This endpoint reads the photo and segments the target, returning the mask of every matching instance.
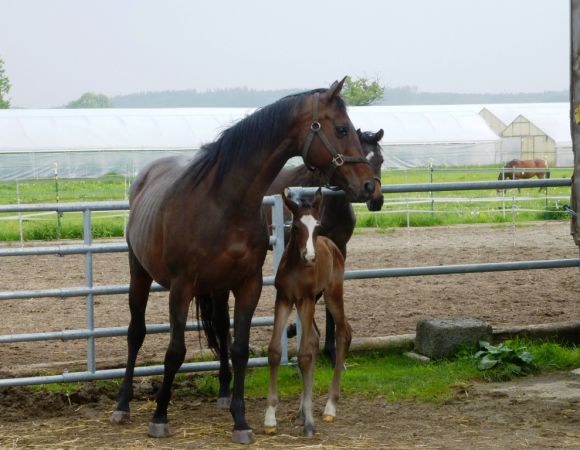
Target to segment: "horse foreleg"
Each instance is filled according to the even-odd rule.
[[[213,310],[213,314],[212,321],[214,325],[218,342],[219,348],[220,369],[219,370],[219,390],[217,403],[217,407],[221,409],[229,409],[230,405],[231,397],[230,385],[232,376],[229,364],[230,324],[229,310],[228,305],[229,291],[212,292]]]
[[[236,443],[247,444],[254,442],[254,435],[246,420],[245,413],[244,390],[245,375],[249,354],[249,341],[251,321],[262,289],[262,273],[260,272],[245,281],[234,290],[235,301],[234,314],[234,339],[231,349],[231,355],[234,373],[233,393],[230,407],[230,411],[234,420],[234,429],[231,440]]]
[[[278,404],[277,381],[277,376],[281,358],[281,340],[283,331],[291,311],[291,303],[285,298],[278,294],[275,302],[274,325],[271,339],[268,350],[268,360],[270,371],[269,392],[264,422],[264,431],[267,435],[275,433],[277,428],[276,413],[276,409]]]
[[[336,327],[337,335],[336,339],[337,345],[337,358],[332,381],[329,390],[328,398],[323,415],[324,422],[333,422],[336,416],[336,408],[340,395],[340,385],[342,369],[352,338],[351,328],[346,319],[342,293],[342,285],[332,291],[325,297],[325,301],[336,322]]]
[[[303,415],[304,419],[304,435],[311,438],[315,433],[315,426],[313,414],[312,396],[313,386],[313,378],[316,354],[318,350],[319,337],[314,327],[314,314],[315,304],[314,299],[307,298],[302,300],[297,307],[302,325],[302,334],[298,358],[298,362],[302,377],[303,385],[303,392],[301,402],[301,409],[299,413]]]
[[[110,419],[112,423],[118,424],[127,422],[130,418],[130,402],[133,397],[133,378],[137,355],[143,343],[146,334],[145,315],[152,279],[139,263],[131,251],[129,251],[130,278],[129,295],[129,305],[131,316],[127,338],[128,352],[127,363],[124,378],[119,393],[119,397],[117,406]]]
[[[170,289],[169,300],[170,324],[170,342],[165,356],[164,365],[164,375],[162,384],[157,396],[157,406],[152,419],[149,425],[149,436],[154,437],[165,437],[170,435],[168,423],[167,411],[171,395],[172,385],[176,374],[184,360],[186,352],[185,340],[184,339],[185,329],[189,308],[194,293],[191,283],[179,280],[172,280]]]

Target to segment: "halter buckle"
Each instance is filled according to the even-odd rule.
[[[337,167],[339,167],[343,165],[345,161],[343,155],[341,154],[337,154],[332,160],[332,164],[333,164]]]
[[[312,131],[317,132],[321,129],[321,125],[318,121],[314,121],[313,123],[312,121],[311,127],[310,127]]]

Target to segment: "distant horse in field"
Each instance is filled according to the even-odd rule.
[[[347,244],[352,236],[356,223],[356,219],[352,205],[344,195],[325,196],[320,215],[320,227],[318,233],[331,239],[341,252],[345,259],[347,255]],[[384,199],[381,190],[381,171],[384,160],[380,143],[385,131],[381,129],[377,132],[367,131],[363,132],[357,130],[364,154],[369,162],[375,178],[376,183],[375,190],[372,196],[366,203],[369,211],[379,211],[382,207]],[[324,183],[319,174],[310,170],[306,166],[302,165],[295,168],[282,170],[267,191],[267,195],[280,194],[288,187],[319,187]],[[326,313],[326,333],[324,351],[331,359],[334,365],[336,359],[335,336],[335,325],[331,315],[327,308]],[[294,324],[289,327],[289,337],[294,337],[296,330]],[[285,209],[285,222],[290,221],[291,216],[289,210]],[[288,242],[290,229],[285,227],[285,242]],[[267,217],[270,221],[271,213],[267,213]],[[331,178],[329,184],[335,184]]]
[[[546,160],[537,159],[531,160],[527,160],[513,159],[507,163],[501,171],[498,177],[498,181],[511,179],[512,180],[529,179],[536,177],[539,179],[550,179],[550,172],[548,169],[548,164]],[[533,169],[541,169],[537,171]],[[540,191],[543,188],[539,188]]]
[[[299,411],[299,420],[303,422],[304,434],[310,438],[315,432],[312,401],[315,361],[319,345],[319,334],[314,322],[316,296],[323,293],[326,306],[332,315],[336,324],[336,335],[337,347],[335,368],[323,417],[323,421],[332,422],[336,415],[336,406],[340,393],[340,381],[343,364],[351,341],[351,329],[345,316],[343,298],[344,257],[334,242],[318,233],[322,196],[320,188],[315,195],[312,204],[304,203],[300,206],[283,195],[284,202],[293,215],[292,226],[289,241],[281,260],[275,279],[276,295],[273,331],[268,351],[268,360],[270,368],[270,379],[268,400],[264,423],[264,430],[267,434],[276,433],[276,410],[278,402],[277,383],[277,374],[281,359],[281,336],[294,304],[302,322],[302,335],[298,356],[298,364],[302,375],[303,389]]]
[[[233,443],[251,443],[255,439],[245,417],[244,382],[249,353],[250,323],[262,290],[262,268],[268,247],[266,224],[261,217],[263,195],[290,157],[302,156],[306,164],[332,176],[338,186],[346,192],[350,200],[367,201],[375,190],[375,180],[340,94],[345,79],[327,88],[288,96],[251,114],[223,132],[217,140],[204,146],[194,158],[178,157],[164,158],[154,162],[141,171],[130,189],[130,215],[127,230],[130,275],[129,304],[131,315],[127,339],[128,351],[127,366],[116,409],[110,418],[113,423],[124,423],[130,418],[129,405],[133,395],[133,377],[137,354],[145,337],[145,313],[152,280],[169,289],[170,342],[165,356],[163,381],[157,396],[157,405],[149,426],[149,436],[162,437],[170,435],[167,412],[174,378],[186,355],[184,335],[190,303],[194,296],[229,290],[234,293],[234,340],[230,349],[234,375],[233,390],[230,408],[234,421]],[[229,316],[227,305],[217,302],[214,306],[211,322],[203,325],[216,327],[219,346],[228,354]],[[220,386],[227,386],[227,391],[219,394],[229,398],[229,380],[222,380],[220,370]]]

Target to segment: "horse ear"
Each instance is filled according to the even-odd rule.
[[[360,141],[362,138],[362,132],[360,128],[359,127],[356,131],[357,135]]]
[[[312,203],[312,208],[319,212],[320,208],[322,201],[323,198],[321,188],[319,187],[314,196],[313,205]]]
[[[383,138],[384,134],[384,130],[381,128],[376,134],[376,141],[378,142]]]
[[[333,83],[325,94],[325,96],[329,99],[331,99],[339,95],[342,89],[343,85],[347,78],[347,76],[345,76],[340,82],[336,81]]]
[[[289,192],[288,187],[287,189],[286,187],[282,193],[282,197],[285,204],[287,208],[291,211],[293,215],[297,215],[296,214],[299,208],[298,205],[288,198]]]

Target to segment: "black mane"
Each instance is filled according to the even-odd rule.
[[[281,142],[290,129],[292,120],[309,95],[326,91],[326,89],[318,89],[287,96],[254,112],[222,132],[216,141],[203,145],[189,167],[179,181],[194,187],[200,182],[212,167],[217,166],[216,175],[213,182],[215,187],[222,182],[233,167],[242,164],[247,155],[265,148],[273,148]],[[346,111],[346,106],[343,100],[337,95],[337,106]]]

